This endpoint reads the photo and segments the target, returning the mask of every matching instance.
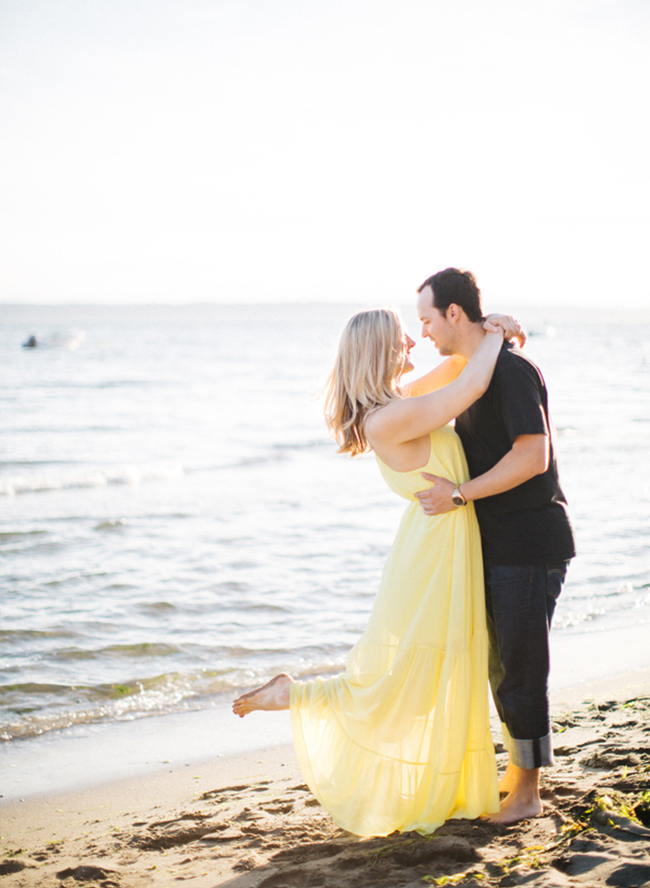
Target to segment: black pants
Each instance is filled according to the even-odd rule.
[[[486,606],[489,641],[489,677],[495,704],[503,726],[504,738],[512,762],[519,767],[528,769],[553,764],[548,696],[549,656],[549,634],[555,606],[566,576],[568,561],[547,565],[485,566]]]

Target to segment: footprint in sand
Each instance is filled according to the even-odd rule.
[[[299,870],[288,870],[281,873],[270,876],[259,883],[258,888],[294,888],[294,886],[301,886],[305,884],[305,880],[304,873]]]
[[[100,879],[104,880],[107,876],[117,874],[112,870],[108,870],[98,867],[90,865],[82,865],[75,868],[70,868],[60,871],[56,874],[58,879],[63,880],[71,877],[78,881],[88,881],[96,879]],[[108,883],[115,885],[118,883]]]
[[[239,829],[228,827],[227,825],[212,833],[206,834],[200,840],[203,844],[210,845],[230,842],[245,838],[244,833]]]
[[[0,875],[8,875],[20,872],[27,868],[26,864],[17,860],[9,859],[0,863]]]
[[[252,785],[246,785],[248,784],[230,786],[216,789],[204,792],[199,798],[205,801],[209,800],[216,801],[232,801],[247,796],[252,792],[266,792],[272,781],[265,780]]]
[[[249,808],[244,808],[239,814],[232,818],[233,821],[254,821],[264,819],[264,814],[254,811]]]
[[[266,806],[262,806],[262,810],[272,814],[288,814],[294,809],[294,805],[291,801],[287,803],[278,803]]]

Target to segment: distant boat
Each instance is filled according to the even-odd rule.
[[[23,348],[63,348],[71,350],[75,350],[83,340],[86,335],[85,331],[80,331],[75,329],[67,332],[59,332],[43,337],[32,334],[22,345]]]

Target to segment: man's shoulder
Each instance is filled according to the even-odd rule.
[[[513,378],[528,379],[544,386],[544,381],[542,373],[535,363],[522,351],[511,343],[505,342],[498,357],[494,373],[493,380],[501,382],[507,378]]]

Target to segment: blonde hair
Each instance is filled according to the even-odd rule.
[[[364,421],[370,412],[402,396],[396,384],[400,373],[403,342],[403,327],[398,313],[392,309],[373,309],[358,313],[349,320],[341,336],[333,368],[326,386],[325,418],[330,432],[340,446],[337,452],[355,456],[370,449],[364,430]]]

